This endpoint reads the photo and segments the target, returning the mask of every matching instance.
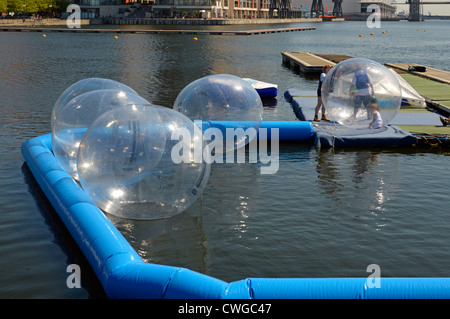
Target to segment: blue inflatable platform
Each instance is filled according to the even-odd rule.
[[[384,126],[378,130],[364,129],[355,129],[347,128],[337,123],[331,122],[322,122],[314,123],[314,128],[315,134],[313,143],[317,147],[376,147],[387,148],[407,146],[411,146],[417,144],[417,137],[408,132],[393,125]],[[291,104],[294,112],[297,118],[302,121],[312,121],[314,117],[315,108],[317,101],[317,97],[314,92],[297,89],[293,88],[285,92],[285,97]],[[410,120],[410,118],[405,119]]]
[[[230,283],[185,268],[147,263],[143,260],[106,216],[91,200],[78,184],[62,168],[52,152],[51,135],[47,134],[26,141],[22,146],[22,153],[29,168],[48,199],[85,256],[102,285],[109,298],[161,298],[196,299],[200,298],[213,299],[291,299],[295,298],[334,299],[343,298],[347,299],[406,298],[450,298],[450,278],[380,278],[379,288],[373,288],[367,278],[247,278]]]

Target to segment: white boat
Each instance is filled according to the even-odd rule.
[[[277,85],[249,78],[243,78],[243,80],[244,80],[251,84],[256,90],[262,99],[263,98],[276,97],[277,95],[278,87]]]

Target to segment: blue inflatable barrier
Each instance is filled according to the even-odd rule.
[[[278,137],[280,141],[311,141],[315,133],[311,122],[303,121],[262,121],[260,128],[257,133],[261,133],[261,130],[265,130],[267,134],[266,138],[270,141],[273,128],[278,131]],[[221,130],[222,134],[225,134],[227,128],[241,128],[245,130],[249,128],[249,122],[241,121],[210,121],[202,123],[202,130],[205,130],[211,127],[216,128]]]
[[[398,298],[450,298],[450,278],[380,278],[380,288],[369,288],[367,278],[251,278],[229,283],[185,268],[145,263],[124,237],[74,180],[62,168],[52,152],[51,135],[47,134],[26,141],[22,146],[22,153],[29,168],[48,199],[85,256],[102,285],[109,298],[142,298],[229,299],[262,299],[323,298],[332,299],[343,298],[347,299]]]

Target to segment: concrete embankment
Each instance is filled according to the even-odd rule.
[[[35,27],[56,26],[63,26],[67,25],[67,19],[48,18],[50,19],[35,19],[31,18],[29,19],[0,19],[0,27],[4,27],[8,26],[15,27]],[[79,23],[83,26],[89,25],[91,20],[85,19],[81,19]]]
[[[91,25],[101,25],[105,24],[114,25],[246,25],[269,24],[305,23],[310,22],[322,22],[322,18],[303,18],[281,19],[178,19],[172,18],[168,19],[152,18],[99,18],[97,19],[92,19],[90,22]]]
[[[96,26],[103,25],[252,25],[275,24],[304,23],[326,22],[320,18],[302,18],[280,19],[178,19],[172,18],[168,19],[154,18],[97,18],[95,19],[81,19],[80,22],[81,26],[96,25]],[[0,27],[35,27],[58,26],[63,26],[67,25],[67,19],[0,19]],[[335,18],[337,19],[327,19],[327,21],[335,22],[344,21],[344,19]]]

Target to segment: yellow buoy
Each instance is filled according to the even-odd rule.
[[[42,34],[42,37],[46,37],[46,34]]]
[[[383,34],[385,34],[384,30],[382,33]]]
[[[424,32],[427,32],[425,29]]]
[[[117,39],[118,37],[119,36],[115,36],[113,37]]]
[[[363,37],[362,33],[361,35],[360,33],[359,37]]]
[[[374,35],[374,33],[371,33],[371,35]]]
[[[196,37],[194,37],[193,40],[198,40],[198,38]]]
[[[417,31],[420,31],[420,29],[417,29]]]

